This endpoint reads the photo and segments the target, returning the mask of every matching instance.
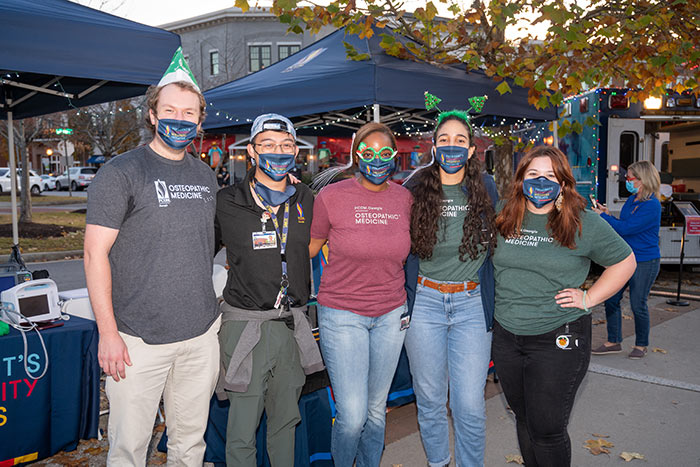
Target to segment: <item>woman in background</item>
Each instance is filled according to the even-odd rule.
[[[626,180],[627,190],[632,194],[623,205],[619,219],[612,216],[604,205],[592,209],[604,218],[622,238],[627,242],[634,252],[637,264],[634,274],[622,289],[605,302],[608,341],[592,351],[595,356],[622,352],[622,316],[620,303],[625,289],[629,286],[630,301],[635,323],[635,344],[628,357],[632,359],[640,359],[646,355],[649,343],[650,321],[647,303],[648,295],[660,269],[659,235],[661,214],[661,205],[659,199],[660,178],[657,169],[648,161],[639,161],[629,165]]]

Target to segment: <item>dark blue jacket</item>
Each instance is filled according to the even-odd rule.
[[[479,276],[481,296],[487,330],[491,330],[493,325],[495,302],[495,291],[494,270],[492,260],[492,251],[489,251],[486,259],[478,272]],[[414,254],[410,254],[407,259],[404,268],[406,282],[405,287],[407,295],[407,310],[406,315],[410,316],[412,312],[415,299],[416,288],[419,274],[419,257]],[[482,178],[486,189],[491,199],[494,210],[498,200],[498,196],[496,186],[492,176],[484,172]],[[469,196],[465,186],[463,186],[464,193]],[[413,186],[409,183],[407,189],[412,190]]]
[[[649,261],[660,258],[659,237],[661,214],[661,204],[653,194],[650,199],[638,201],[635,195],[629,197],[622,208],[619,219],[607,214],[600,214],[629,245],[633,251],[637,262]]]

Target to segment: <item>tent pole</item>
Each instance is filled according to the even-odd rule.
[[[10,169],[11,187],[11,213],[13,237],[13,245],[18,245],[18,230],[17,207],[17,177],[14,148],[14,132],[12,111],[8,110],[7,114],[8,120],[8,140],[9,148],[8,152]],[[7,100],[8,108],[12,104],[11,100]]]
[[[374,105],[373,103],[373,121],[379,123],[380,121],[380,105],[375,103]]]

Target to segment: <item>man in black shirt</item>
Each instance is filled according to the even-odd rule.
[[[217,245],[226,247],[229,270],[222,307],[223,318],[220,336],[222,361],[226,369],[225,388],[231,404],[227,429],[226,454],[227,465],[244,467],[256,465],[255,434],[264,408],[267,415],[267,448],[272,467],[293,466],[295,425],[300,421],[298,401],[306,375],[321,370],[323,366],[318,348],[313,338],[305,313],[310,291],[310,270],[308,248],[313,207],[313,193],[304,184],[290,185],[287,176],[298,152],[294,127],[287,118],[274,114],[266,114],[258,117],[253,124],[247,152],[256,164],[242,182],[219,191],[217,198],[216,237]]]

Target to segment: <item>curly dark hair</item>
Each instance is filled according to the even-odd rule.
[[[469,196],[467,213],[464,220],[462,241],[459,250],[459,261],[467,262],[467,258],[474,259],[487,248],[495,248],[497,239],[494,223],[495,213],[492,202],[482,179],[483,167],[477,156],[471,156],[467,162],[462,185],[466,187]],[[439,164],[435,161],[431,165],[419,171],[408,184],[414,196],[414,202],[412,206],[411,231],[412,252],[422,259],[432,258],[433,249],[438,239],[443,195]],[[435,129],[433,137],[434,143],[439,129],[446,121],[456,120],[464,124],[468,132],[470,144],[472,144],[472,132],[466,122],[455,116],[450,116],[442,121]]]

